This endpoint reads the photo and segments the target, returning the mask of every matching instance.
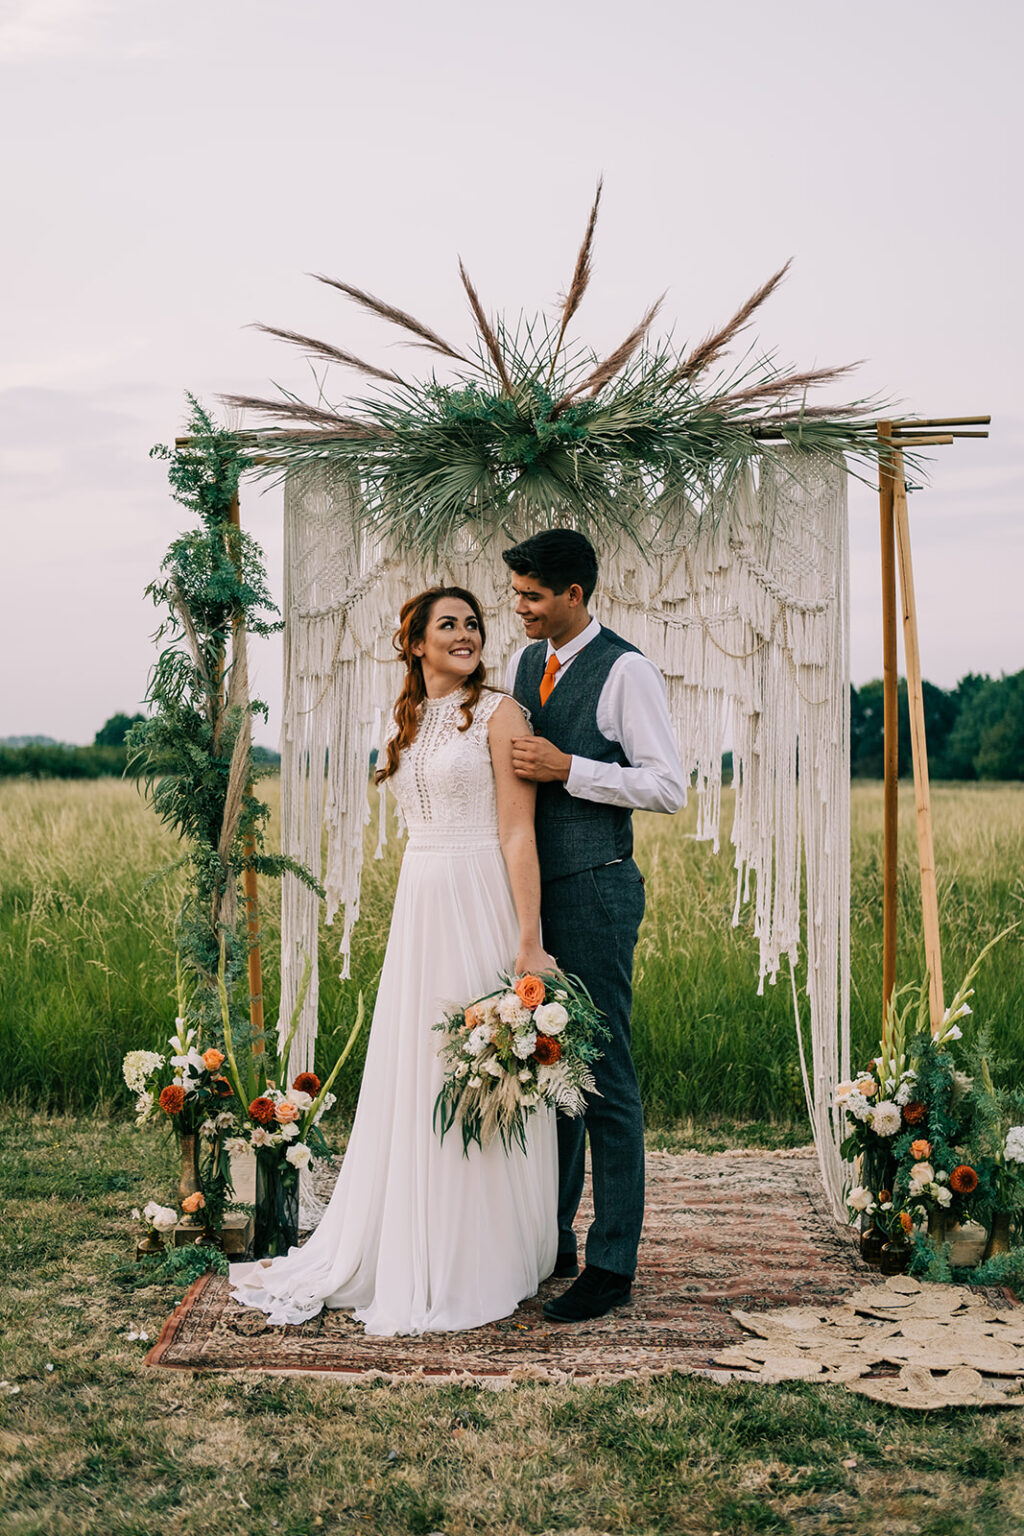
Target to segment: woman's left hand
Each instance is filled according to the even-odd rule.
[[[517,977],[528,974],[537,975],[560,970],[556,959],[545,951],[539,941],[521,944],[515,963],[515,970]]]

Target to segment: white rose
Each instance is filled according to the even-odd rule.
[[[847,1198],[847,1205],[855,1211],[866,1212],[874,1208],[874,1200],[871,1191],[861,1185],[851,1190]]]
[[[525,1083],[530,1081],[532,1076],[530,1069],[525,1068],[519,1071],[518,1076],[518,1081]]]
[[[933,1196],[940,1207],[945,1208],[949,1207],[952,1201],[952,1191],[947,1187],[936,1185],[932,1185]]]
[[[301,1142],[288,1147],[285,1155],[288,1162],[298,1168],[307,1168],[310,1163],[312,1156],[309,1146]]]
[[[177,1211],[168,1207],[157,1207],[154,1215],[150,1218],[152,1226],[158,1231],[167,1231],[172,1229],[177,1225],[178,1217]]]
[[[306,1092],[292,1088],[285,1094],[285,1101],[304,1111],[310,1107],[313,1101],[312,1096]]]
[[[935,1173],[931,1163],[921,1161],[916,1163],[911,1167],[910,1174],[911,1181],[923,1186],[933,1183],[935,1179]]]
[[[529,1022],[532,1016],[529,1010],[525,1008],[516,994],[510,991],[502,996],[498,1003],[498,1015],[502,1022],[513,1027],[520,1026]]]
[[[300,1135],[300,1128],[296,1122],[291,1122],[284,1125],[280,1128],[280,1135],[285,1140],[292,1140]]]
[[[568,1022],[569,1017],[565,1008],[558,1001],[540,1005],[535,1011],[534,1016],[535,1024],[540,1031],[548,1035],[556,1035],[562,1031]]]
[[[529,1032],[517,1035],[513,1041],[513,1052],[519,1059],[524,1060],[531,1056],[536,1046],[537,1033],[534,1029]]]
[[[496,1057],[492,1056],[483,1063],[481,1070],[485,1071],[495,1078],[499,1078],[505,1075],[505,1070],[500,1060]]]

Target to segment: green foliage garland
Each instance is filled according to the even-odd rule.
[[[238,899],[238,880],[245,867],[273,877],[289,871],[318,890],[314,877],[290,859],[265,852],[264,831],[269,811],[251,787],[261,772],[252,759],[251,717],[266,714],[266,705],[248,697],[246,635],[270,635],[281,627],[268,590],[260,546],[231,520],[241,474],[251,465],[234,434],[219,429],[191,395],[187,445],[175,450],[158,445],[152,455],[166,459],[175,500],[198,516],[201,524],[174,539],[147,594],[166,614],[154,638],[166,642],[153,669],[147,695],[151,716],[132,727],[127,739],[130,767],[144,777],[149,798],[161,820],[178,834],[188,849],[179,864],[188,866],[190,881],[177,922],[176,941],[185,971],[195,986],[187,1005],[187,1020],[219,1036],[221,1017],[217,972],[223,938],[229,994],[240,978],[248,954],[244,920]],[[235,1029],[247,1039],[248,1019],[240,1014]]]

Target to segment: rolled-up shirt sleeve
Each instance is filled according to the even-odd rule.
[[[685,803],[687,785],[669,715],[665,682],[657,667],[638,652],[627,652],[615,662],[602,689],[597,708],[597,726],[603,736],[620,744],[628,765],[602,762],[574,755],[565,788],[573,797],[635,809],[674,813]]]

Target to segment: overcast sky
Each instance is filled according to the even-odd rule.
[[[264,392],[272,380],[305,392],[310,377],[301,356],[245,327],[255,319],[323,337],[388,366],[399,360],[389,331],[304,274],[321,270],[372,290],[428,320],[456,343],[470,331],[455,264],[460,252],[489,307],[513,314],[550,304],[567,283],[598,173],[606,178],[593,281],[577,326],[594,347],[614,346],[661,290],[679,341],[705,333],[790,255],[791,277],[760,314],[759,340],[799,366],[865,360],[857,385],[923,415],[993,414],[992,438],[936,450],[930,487],[911,498],[924,676],[948,688],[963,674],[1024,668],[1020,589],[1024,570],[1024,413],[1020,393],[1022,7],[1012,3],[829,4],[822,1],[520,0],[513,6],[454,0],[276,0],[0,0],[0,107],[4,144],[0,462],[3,526],[1,735],[39,733],[85,743],[112,712],[139,708],[152,658],[155,615],[142,593],[186,515],[168,498],[164,466],[146,455],[181,428],[186,389],[213,406],[218,391]],[[856,485],[851,496],[854,682],[880,673],[877,498]],[[280,493],[243,490],[243,522],[265,545],[274,590],[281,592]],[[280,647],[258,646],[258,688],[278,708]],[[257,738],[276,742],[277,714]]]

